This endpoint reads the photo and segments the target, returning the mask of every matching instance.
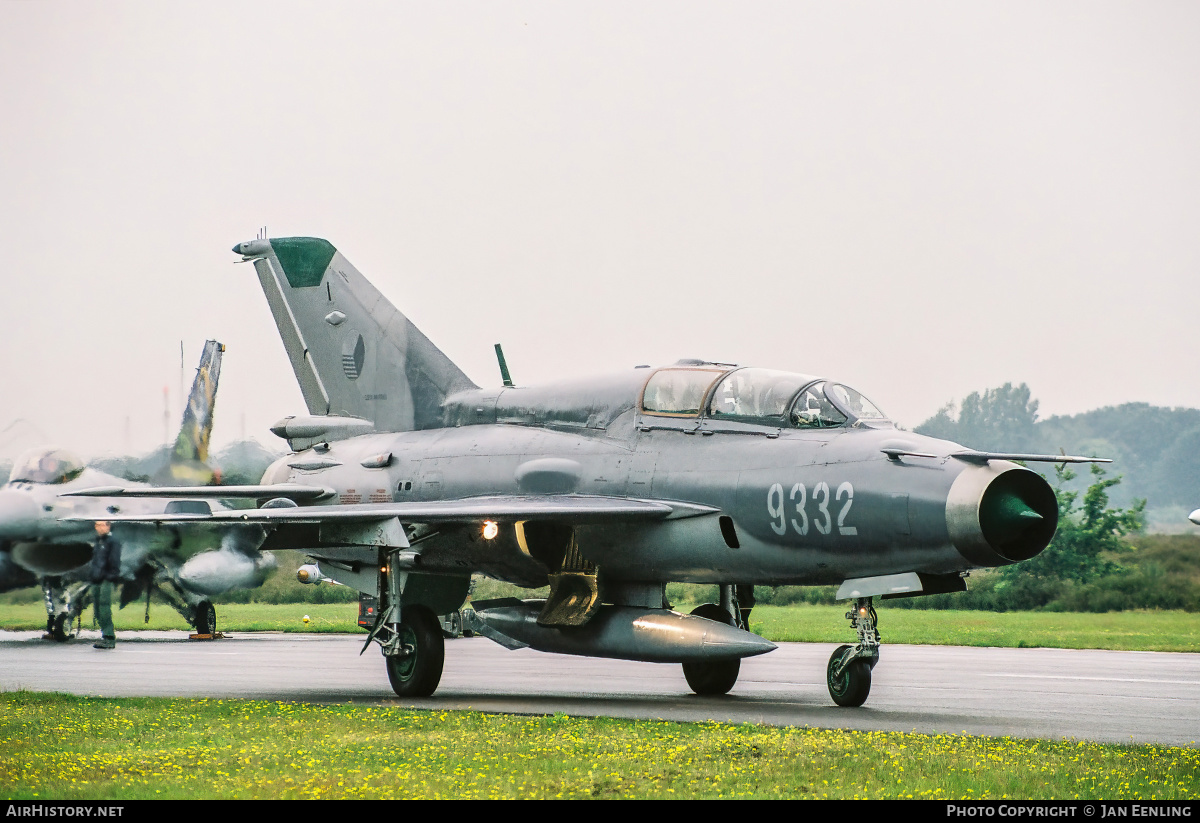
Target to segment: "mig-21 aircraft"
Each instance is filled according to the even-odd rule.
[[[310,413],[285,419],[273,428],[294,450],[269,468],[260,485],[222,490],[258,501],[258,509],[206,514],[171,513],[149,518],[154,522],[240,522],[265,528],[264,548],[302,548],[332,578],[380,599],[379,616],[367,639],[381,647],[392,687],[401,697],[427,696],[437,689],[445,650],[436,616],[460,608],[474,571],[530,589],[550,585],[546,599],[507,599],[473,603],[484,634],[511,648],[680,664],[689,686],[699,694],[725,694],[736,684],[741,658],[768,652],[775,646],[747,630],[755,585],[838,585],[858,642],[838,647],[827,664],[828,691],[838,705],[861,705],[867,698],[880,647],[873,598],[963,591],[968,571],[1020,562],[1042,552],[1055,532],[1059,507],[1044,478],[1013,461],[1082,462],[1090,458],[984,452],[900,430],[860,391],[825,377],[696,360],[532,387],[514,387],[501,356],[502,387],[479,388],[324,239],[298,238],[249,240],[233,248],[255,267]],[[669,581],[719,585],[720,601],[680,615],[664,599]],[[94,493],[148,495],[157,491],[106,489]],[[205,489],[175,488],[169,494],[203,496]]]
[[[205,344],[176,441],[164,466],[151,479],[157,486],[191,484],[208,489],[204,498],[140,501],[62,497],[67,492],[104,485],[125,487],[129,482],[87,466],[70,451],[56,448],[34,449],[19,458],[0,494],[0,568],[5,571],[0,588],[7,589],[42,583],[47,615],[47,636],[60,642],[70,638],[72,623],[88,604],[89,568],[95,536],[91,522],[67,519],[82,516],[97,521],[117,516],[224,510],[211,483],[217,480],[207,460],[223,346],[212,339]],[[210,597],[230,589],[258,586],[275,566],[274,557],[257,551],[263,536],[262,528],[241,525],[187,530],[125,523],[114,529],[121,546],[121,606],[155,590],[203,635],[215,631],[215,612]]]

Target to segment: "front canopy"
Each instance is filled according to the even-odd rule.
[[[54,448],[40,448],[24,453],[17,461],[10,475],[10,482],[24,482],[44,484],[58,484],[67,482],[79,476],[84,469],[84,465],[77,455],[64,449]]]

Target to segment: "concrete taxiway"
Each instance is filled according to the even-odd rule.
[[[720,698],[692,696],[678,666],[563,656],[526,650],[509,651],[481,637],[447,640],[445,670],[438,692],[429,699],[401,701],[392,694],[379,653],[374,648],[359,656],[363,635],[245,633],[212,642],[188,641],[181,632],[121,633],[116,651],[94,651],[92,632],[78,639],[63,645],[46,642],[35,632],[0,632],[0,689],[49,690],[96,696],[185,696],[362,703],[520,713],[554,713],[679,720],[709,720],[837,728],[1189,745],[1200,743],[1200,654],[884,645],[868,703],[860,709],[839,709],[829,699],[824,681],[826,662],[835,645],[784,643],[773,653],[743,661],[740,679],[730,695]]]

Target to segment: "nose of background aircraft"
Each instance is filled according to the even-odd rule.
[[[0,539],[4,540],[36,537],[39,510],[37,502],[28,493],[11,489],[2,489],[0,493]]]

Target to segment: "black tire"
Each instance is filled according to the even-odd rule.
[[[195,626],[196,634],[207,635],[215,634],[217,625],[215,608],[210,601],[205,600],[200,602],[196,607]]]
[[[846,651],[852,647],[843,644],[832,653],[827,668],[827,685],[831,697],[837,705],[845,707],[858,707],[863,705],[870,693],[872,661],[861,658],[852,661],[843,671],[840,676],[835,678],[834,671]]]
[[[72,625],[71,615],[65,613],[60,613],[53,618],[49,631],[49,635],[54,641],[62,643],[68,641],[73,636],[71,631]]]
[[[385,657],[388,676],[394,692],[402,698],[425,697],[432,695],[438,686],[443,669],[445,648],[439,619],[425,606],[412,606],[402,609],[403,621],[399,624],[401,643],[414,649],[410,655]]]
[[[690,688],[698,695],[726,695],[736,683],[740,670],[740,659],[705,661],[682,663],[684,676]],[[691,615],[730,625],[734,625],[732,617],[717,604],[704,604],[692,611]]]

